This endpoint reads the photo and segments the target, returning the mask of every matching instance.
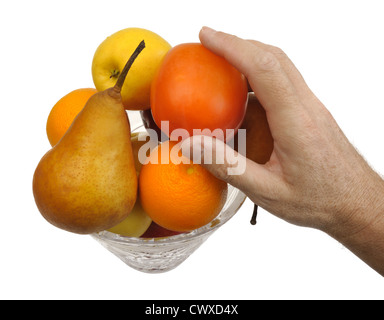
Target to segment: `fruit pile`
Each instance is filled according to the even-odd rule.
[[[200,44],[188,43],[173,47],[158,35],[148,30],[137,28],[128,28],[115,33],[103,41],[96,50],[92,63],[92,75],[95,87],[74,90],[59,100],[53,107],[48,117],[46,131],[52,148],[40,160],[33,177],[33,191],[37,207],[45,219],[57,227],[74,233],[89,234],[105,230],[125,236],[136,237],[163,237],[191,231],[205,225],[214,219],[223,208],[227,195],[227,184],[215,177],[201,166],[182,156],[178,142],[184,135],[193,135],[196,129],[222,130],[244,128],[262,128],[256,134],[257,138],[247,136],[247,140],[262,141],[261,151],[253,152],[264,162],[268,160],[273,144],[264,112],[256,99],[248,98],[247,82],[244,76],[224,59],[212,53]],[[148,129],[154,129],[159,134],[164,121],[172,133],[179,130],[176,139],[158,137],[155,143],[147,132],[132,133],[126,110],[139,110]]]

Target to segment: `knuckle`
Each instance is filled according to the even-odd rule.
[[[273,54],[278,58],[286,58],[287,56],[285,52],[280,48],[275,46],[270,45],[269,47],[269,51]]]
[[[273,53],[265,51],[265,52],[261,54],[258,58],[257,64],[258,64],[261,70],[266,71],[272,71],[278,69],[280,66],[279,60],[277,58]]]
[[[259,54],[258,60],[260,67],[261,67],[266,70],[269,70],[280,67],[280,62],[284,61],[288,58],[285,52],[280,48],[276,46],[266,44],[253,40],[249,40],[249,42],[253,44],[257,47],[262,50]]]

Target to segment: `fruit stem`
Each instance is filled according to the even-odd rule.
[[[119,76],[116,83],[113,90],[120,93],[126,77],[133,63],[142,50],[145,48],[145,44],[144,40],[142,40],[133,53],[127,62]]]
[[[253,225],[256,225],[257,221],[256,221],[258,209],[258,207],[255,203],[253,213],[250,223]]]

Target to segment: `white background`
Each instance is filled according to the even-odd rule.
[[[243,37],[255,39],[281,47],[293,60],[313,90],[330,110],[348,137],[377,171],[384,173],[383,127],[384,109],[384,7],[381,1],[232,1],[147,1],[143,0],[131,1],[41,1],[2,1],[0,5],[0,91],[1,120],[0,213],[0,299],[286,299],[384,299],[384,279],[334,240],[319,231],[291,225],[260,209],[257,227],[249,224],[253,204],[248,200],[235,217],[218,231],[178,268],[167,273],[154,275],[141,273],[128,267],[88,236],[75,235],[53,227],[42,218],[35,205],[32,193],[32,176],[38,161],[50,147],[45,131],[46,120],[52,106],[64,95],[77,88],[92,87],[91,63],[95,49],[108,35],[127,27],[143,27],[158,33],[173,45],[185,42],[197,42],[199,29],[205,25]]]

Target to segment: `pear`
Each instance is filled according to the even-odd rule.
[[[248,93],[248,102],[246,114],[242,124],[240,128],[246,130],[246,157],[255,162],[260,164],[264,164],[269,161],[274,147],[274,143],[267,119],[266,112],[258,100],[254,93]],[[257,215],[258,207],[255,203],[251,220],[251,224],[255,225]],[[237,144],[238,140],[235,136],[235,150],[239,149]]]
[[[260,103],[254,93],[248,93],[248,99],[247,110],[242,124],[240,128],[246,130],[246,157],[251,160],[259,164],[264,164],[269,161],[273,150],[274,144],[273,138],[269,126],[265,110]],[[237,149],[237,139],[235,139],[235,149]]]
[[[75,119],[71,126],[62,138],[40,161],[35,171],[33,179],[33,192],[38,209],[44,218],[55,226],[68,231],[81,234],[89,234],[107,229],[117,224],[126,218],[131,211],[136,201],[138,184],[131,144],[130,124],[123,106],[120,92],[126,76],[132,64],[145,45],[143,40],[130,58],[118,79],[115,86],[92,96]]]

